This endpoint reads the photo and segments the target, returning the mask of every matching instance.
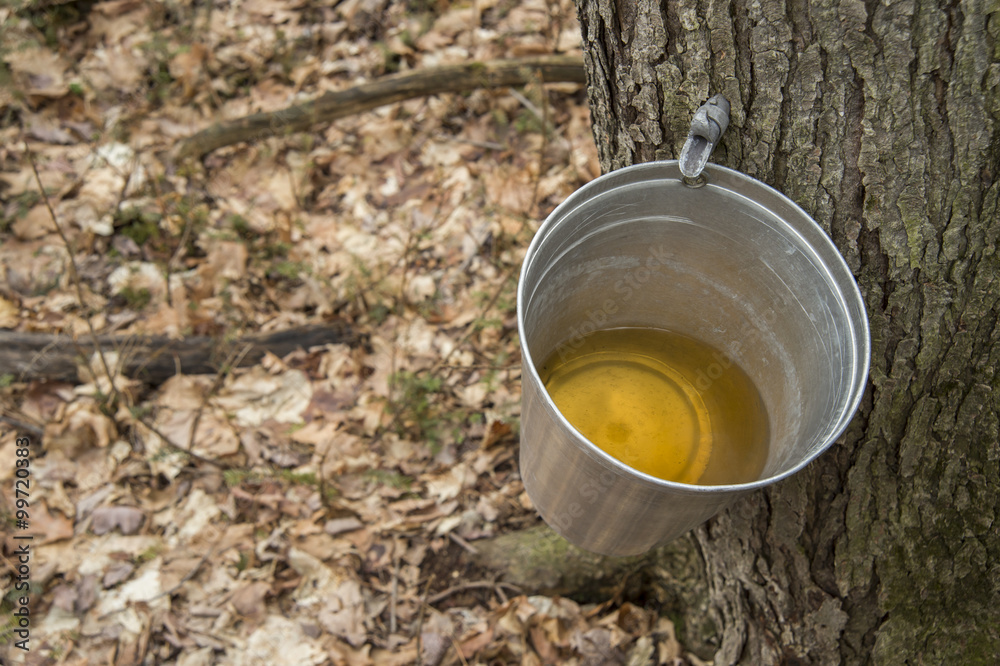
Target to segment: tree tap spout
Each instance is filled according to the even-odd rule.
[[[716,94],[698,108],[693,117],[689,134],[680,154],[679,167],[686,180],[694,181],[698,179],[708,161],[709,157],[729,123],[730,104],[722,94]]]

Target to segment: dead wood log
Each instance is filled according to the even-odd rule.
[[[177,153],[179,158],[200,157],[222,147],[245,141],[254,141],[276,135],[297,132],[381,106],[414,98],[443,93],[468,91],[480,88],[491,88],[524,85],[532,81],[586,83],[582,59],[575,56],[543,56],[435,67],[392,75],[344,90],[327,92],[315,100],[276,111],[258,113],[228,121],[216,123],[181,142]]]
[[[155,386],[176,374],[213,374],[218,372],[232,350],[239,351],[248,346],[248,352],[239,359],[238,366],[248,366],[257,363],[267,351],[281,357],[297,349],[336,343],[356,344],[362,337],[345,322],[335,322],[297,327],[277,332],[253,335],[233,340],[207,336],[196,336],[174,339],[163,336],[98,336],[97,341],[85,335],[75,339],[66,335],[0,331],[0,374],[12,374],[18,381],[39,380],[78,381],[78,364],[92,355],[98,348],[105,352],[117,352],[122,374]]]

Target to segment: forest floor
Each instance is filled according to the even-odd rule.
[[[580,600],[526,593],[463,563],[478,540],[539,523],[517,473],[520,373],[514,294],[520,263],[538,223],[568,194],[600,173],[583,85],[553,83],[434,96],[393,104],[299,134],[275,134],[214,151],[201,160],[173,161],[177,143],[214,122],[283,107],[398,71],[540,54],[580,54],[579,29],[570,0],[476,0],[470,3],[302,0],[56,2],[9,3],[0,12],[0,329],[86,338],[94,334],[208,336],[232,342],[244,335],[314,324],[342,325],[355,336],[350,344],[326,344],[236,369],[237,344],[214,375],[179,374],[153,387],[119,372],[130,346],[82,361],[77,382],[37,380],[0,368],[0,509],[2,521],[0,662],[35,664],[668,664],[700,663],[676,641],[672,624],[654,609],[617,598]],[[30,602],[30,651],[18,649],[16,608],[25,594]],[[18,506],[17,460],[30,460],[30,496]],[[30,534],[30,575],[19,577],[18,549]]]

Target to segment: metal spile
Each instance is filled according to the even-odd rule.
[[[722,94],[716,94],[698,108],[693,118],[688,137],[682,149],[679,160],[680,171],[686,179],[694,180],[698,178],[705,167],[711,154],[729,123],[730,104]]]

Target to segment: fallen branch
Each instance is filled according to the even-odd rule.
[[[215,374],[224,366],[230,349],[248,347],[247,353],[238,358],[236,365],[242,367],[256,364],[267,351],[281,357],[297,349],[335,343],[354,344],[361,338],[346,322],[336,322],[298,327],[273,333],[253,335],[234,341],[205,336],[171,339],[164,336],[99,336],[77,339],[63,335],[0,331],[0,368],[20,381],[45,379],[76,382],[78,363],[99,349],[103,352],[120,351],[121,373],[155,386],[176,374]]]
[[[179,158],[200,157],[222,147],[245,141],[254,141],[276,135],[305,131],[319,124],[329,122],[388,104],[435,94],[466,91],[482,88],[506,87],[524,85],[532,81],[586,83],[585,72],[581,58],[574,56],[543,56],[537,57],[434,67],[392,75],[344,90],[328,92],[315,100],[276,111],[258,113],[213,125],[184,140],[177,149]]]

